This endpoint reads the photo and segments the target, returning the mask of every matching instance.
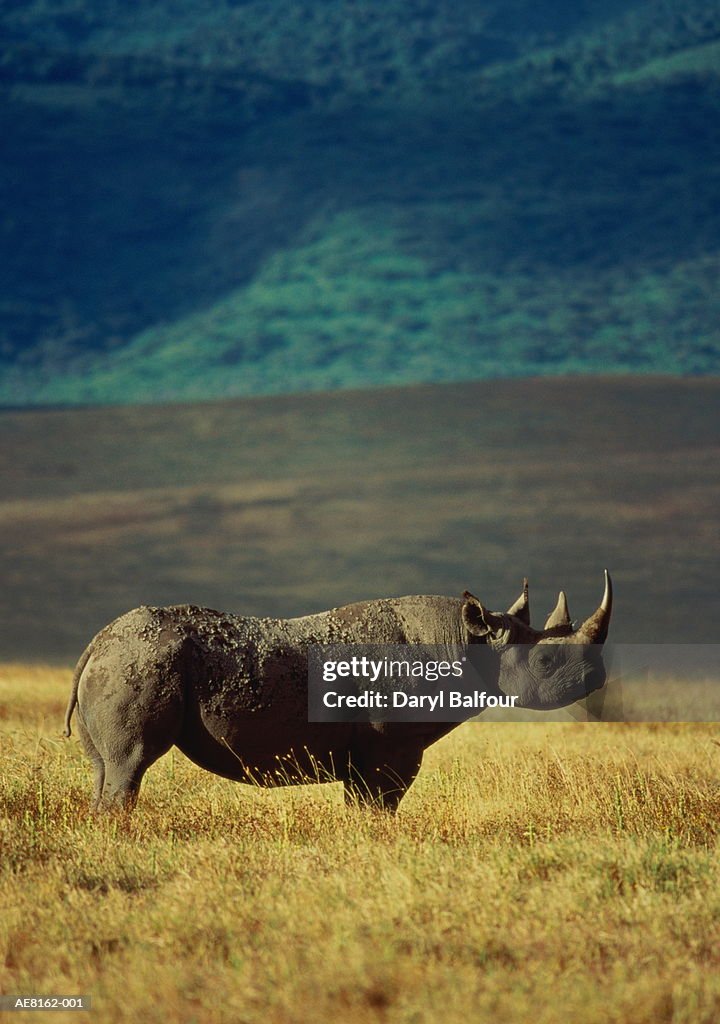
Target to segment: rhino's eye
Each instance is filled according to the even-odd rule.
[[[552,669],[554,662],[554,657],[551,651],[538,651],[535,662],[538,669],[546,672]]]

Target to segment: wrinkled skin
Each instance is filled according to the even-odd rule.
[[[348,798],[394,809],[419,771],[425,748],[460,723],[311,723],[307,714],[307,645],[315,643],[424,643],[453,649],[470,644],[487,644],[493,652],[496,670],[488,685],[498,693],[516,694],[525,707],[553,708],[569,704],[605,682],[600,645],[581,630],[573,633],[568,616],[538,632],[530,628],[526,590],[506,614],[490,613],[470,593],[462,599],[421,596],[363,602],[315,615],[286,620],[237,617],[194,606],[135,609],[109,624],[93,639],[78,663],[66,717],[66,736],[75,707],[78,733],[95,769],[94,807],[103,809],[133,807],[145,770],[174,745],[207,771],[235,780],[270,785],[342,781]]]
[[[533,647],[511,647],[501,656],[500,691],[518,697],[518,706],[535,710],[552,710],[563,707],[583,698],[603,686],[606,678],[601,649],[592,645],[577,646],[547,645],[542,642]]]

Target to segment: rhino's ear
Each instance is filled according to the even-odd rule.
[[[462,621],[468,633],[477,636],[485,636],[490,631],[484,619],[484,609],[480,601],[470,591],[465,591],[463,594],[464,603],[462,609]]]
[[[478,637],[498,634],[508,628],[503,616],[488,611],[472,593],[465,591],[463,595],[464,601],[462,612],[462,618],[464,626],[470,634]]]
[[[522,592],[515,602],[508,608],[507,614],[516,617],[526,625],[530,626],[529,589],[528,580],[525,576],[523,580],[523,588]]]

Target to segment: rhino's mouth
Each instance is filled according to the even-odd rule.
[[[604,686],[606,679],[604,671],[598,671],[595,667],[586,673],[575,687],[567,694],[567,698],[564,703],[567,705],[583,699]]]

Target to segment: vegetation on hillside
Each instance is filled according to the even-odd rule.
[[[379,3],[224,3],[90,4],[77,0],[40,1],[4,9],[0,85],[6,100],[0,121],[8,146],[0,237],[5,266],[0,288],[0,401],[10,404],[170,399],[527,374],[594,372],[715,373],[720,365],[717,287],[720,223],[717,200],[720,13],[700,2],[588,3]]]

